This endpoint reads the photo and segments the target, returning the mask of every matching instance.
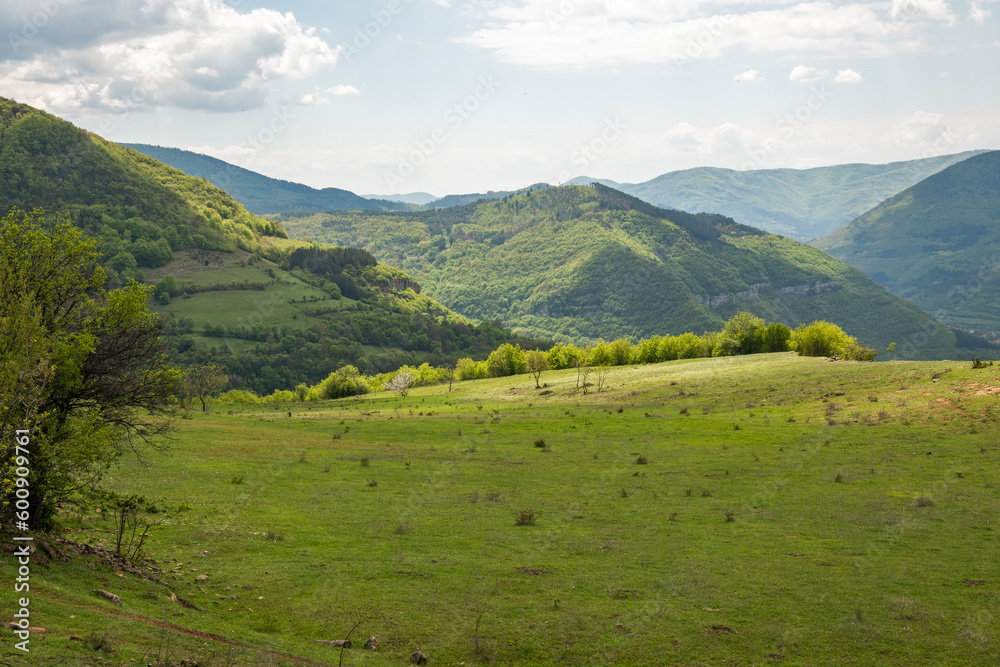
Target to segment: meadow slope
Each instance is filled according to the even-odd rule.
[[[1000,663],[997,511],[1000,372],[996,367],[972,370],[967,362],[835,363],[787,354],[693,360],[614,369],[602,391],[578,389],[576,371],[546,372],[539,390],[528,375],[415,389],[405,398],[386,393],[339,401],[258,406],[213,405],[212,412],[183,419],[169,454],[151,454],[148,468],[126,461],[109,480],[118,491],[142,493],[157,506],[148,549],[159,584],[119,573],[88,557],[34,567],[32,624],[44,626],[31,655],[38,661],[126,665],[187,658],[211,665],[338,664],[338,651],[313,640],[341,639],[357,624],[344,665],[401,665],[419,647],[433,664],[698,665],[979,665]],[[67,516],[67,537],[87,543],[114,544],[108,515],[90,510]],[[108,589],[124,599],[117,608],[90,590]],[[0,662],[12,661],[10,639],[0,649]],[[378,637],[378,651],[360,648],[369,635]],[[515,525],[530,510],[535,525]]]

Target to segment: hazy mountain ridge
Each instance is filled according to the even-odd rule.
[[[332,187],[319,190],[302,184],[272,178],[212,157],[186,150],[143,144],[122,143],[122,145],[149,156],[195,177],[204,178],[216,186],[226,191],[253,213],[266,214],[290,211],[353,210],[405,210],[410,207],[401,202],[367,199],[346,190]]]
[[[975,156],[935,174],[884,202],[843,228],[815,241],[813,245],[861,269],[896,293],[909,299],[948,322],[990,332],[994,338],[1000,330],[1000,282],[997,269],[1000,264],[1000,150]]]
[[[645,182],[632,184],[585,177],[574,178],[570,183],[586,185],[595,180],[661,207],[694,212],[716,212],[744,223],[800,240],[807,241],[829,233],[848,223],[888,198],[933,174],[984,151],[969,151],[959,154],[883,164],[848,164],[802,170],[776,169],[741,171],[710,167],[703,167],[666,173]]]

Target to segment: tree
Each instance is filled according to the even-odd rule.
[[[545,353],[536,349],[526,353],[526,360],[528,372],[534,376],[536,384],[536,388],[540,388],[539,382],[541,373],[549,368],[549,363]]]
[[[156,285],[154,289],[154,295],[159,301],[165,305],[169,303],[169,298],[179,289],[175,278],[172,274],[168,274],[161,279]]]
[[[826,356],[843,355],[848,346],[858,341],[845,333],[838,325],[824,321],[815,321],[808,325],[802,324],[792,332],[790,342],[791,348],[798,352],[800,356]]]
[[[762,352],[768,353],[781,352],[787,352],[789,349],[789,342],[791,335],[791,330],[785,325],[781,323],[772,323],[765,328],[762,335]]]
[[[220,364],[204,364],[191,369],[184,375],[184,387],[186,395],[198,397],[203,407],[203,412],[207,412],[207,398],[209,394],[219,392],[226,386],[228,379],[223,368]]]
[[[765,329],[765,320],[746,311],[740,311],[727,321],[720,336],[721,340],[716,343],[717,347],[730,348],[732,354],[753,354],[761,351],[763,334]]]
[[[181,373],[167,364],[160,338],[163,322],[146,309],[150,290],[132,281],[122,289],[108,291],[93,240],[84,240],[80,232],[63,222],[46,221],[42,214],[13,211],[0,221],[0,351],[4,352],[0,370],[0,414],[4,454],[11,454],[10,429],[30,432],[30,524],[37,529],[51,528],[59,503],[76,502],[93,492],[115,459],[130,451],[140,456],[145,447],[163,447],[162,437],[171,429],[170,402]],[[3,520],[11,519],[9,504]]]
[[[412,374],[406,371],[396,372],[386,385],[386,390],[397,392],[401,397],[406,397],[410,388],[415,385],[415,380]]]

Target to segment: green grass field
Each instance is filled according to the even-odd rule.
[[[1000,663],[998,564],[1000,369],[971,370],[968,362],[832,363],[782,354],[699,360],[613,369],[604,391],[579,392],[575,371],[545,372],[541,391],[528,375],[415,389],[406,398],[380,393],[360,399],[237,409],[222,405],[182,421],[170,454],[151,454],[148,469],[129,461],[112,473],[111,487],[144,494],[160,508],[148,547],[164,585],[117,573],[88,557],[32,569],[32,623],[47,629],[32,636],[32,664],[133,665],[188,658],[209,665],[338,664],[338,650],[312,641],[342,639],[357,624],[344,665],[402,665],[418,647],[435,665],[990,665]],[[113,545],[112,523],[92,512],[66,518],[69,539]],[[0,664],[15,664],[12,634],[6,631]],[[124,599],[117,608],[90,590],[107,589]],[[379,638],[375,653],[360,647],[370,635]],[[535,525],[515,525],[529,511]]]

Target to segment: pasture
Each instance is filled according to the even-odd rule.
[[[133,665],[194,660],[200,665],[339,664],[339,650],[313,640],[352,639],[344,665],[402,665],[419,648],[433,665],[967,665],[1000,663],[998,511],[1000,507],[1000,370],[970,368],[969,362],[834,363],[781,353],[614,368],[603,391],[578,389],[576,371],[544,372],[540,390],[529,375],[414,389],[404,398],[388,392],[339,401],[248,406],[214,405],[181,421],[169,452],[148,454],[145,466],[128,459],[110,473],[109,485],[122,493],[140,493],[156,506],[147,547],[159,583],[120,573],[89,556],[33,568],[32,623],[47,629],[32,636],[32,664]],[[93,544],[115,544],[107,512],[67,512],[65,537]],[[13,637],[6,630],[0,664],[14,664]],[[90,592],[105,589],[123,597],[119,608]],[[362,647],[371,635],[379,640],[376,652]]]

